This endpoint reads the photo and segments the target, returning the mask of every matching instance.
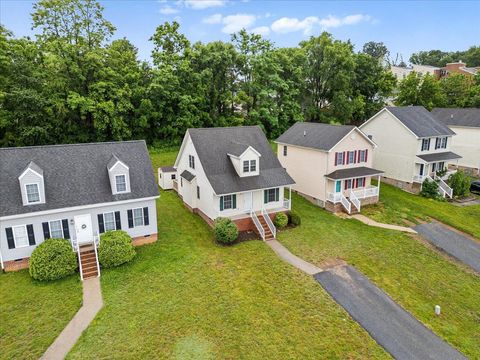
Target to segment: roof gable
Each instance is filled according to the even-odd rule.
[[[443,123],[450,126],[456,126],[473,127],[480,128],[480,108],[433,108],[432,111],[433,116],[438,120]]]

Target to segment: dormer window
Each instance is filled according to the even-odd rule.
[[[116,188],[116,192],[118,193],[122,193],[127,191],[126,176],[124,175],[116,175],[115,178]]]
[[[25,185],[26,191],[27,200],[28,204],[40,203],[40,194],[39,187],[38,183],[34,183],[32,184],[27,184]]]
[[[244,161],[243,162],[243,171],[244,173],[255,172],[256,170],[256,160],[246,160]]]

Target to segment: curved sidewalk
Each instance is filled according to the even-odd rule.
[[[363,215],[359,214],[353,214],[355,215],[351,215],[351,218],[358,220],[367,225],[381,228],[399,231],[411,233],[418,233],[413,228],[396,225],[381,223],[377,222],[374,220]]]
[[[72,319],[62,331],[60,334],[50,346],[41,358],[43,360],[51,360],[64,359],[80,337],[82,333],[89,325],[103,306],[102,293],[101,295],[100,277],[95,277],[83,281],[83,302],[82,306]]]

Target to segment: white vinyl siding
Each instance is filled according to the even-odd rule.
[[[116,188],[116,192],[119,193],[126,192],[127,190],[126,180],[126,176],[124,175],[116,175],[115,178]]]
[[[22,226],[17,226],[13,227],[13,233],[15,244],[15,248],[25,247],[29,246],[29,242],[27,230],[26,225],[20,225]]]
[[[26,194],[28,203],[30,204],[40,202],[40,197],[39,188],[38,184],[34,183],[36,184],[27,184],[25,185],[26,189]]]
[[[144,220],[143,209],[141,208],[135,208],[137,209],[133,209],[133,218],[134,226],[143,226],[144,224]]]
[[[114,212],[103,213],[104,223],[104,227],[105,231],[109,231],[116,230],[116,224],[115,219]]]

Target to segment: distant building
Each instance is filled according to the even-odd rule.
[[[434,72],[438,79],[441,79],[447,77],[451,74],[461,74],[469,76],[473,76],[477,74],[480,69],[480,67],[467,67],[465,63],[460,60],[457,62],[447,63],[445,67],[440,68]]]
[[[428,74],[438,76],[436,72],[440,70],[440,68],[432,66],[426,65],[421,65],[413,64],[408,67],[392,66],[391,65],[390,70],[397,80],[402,80],[406,78],[411,72],[415,72],[419,74],[424,75]]]

